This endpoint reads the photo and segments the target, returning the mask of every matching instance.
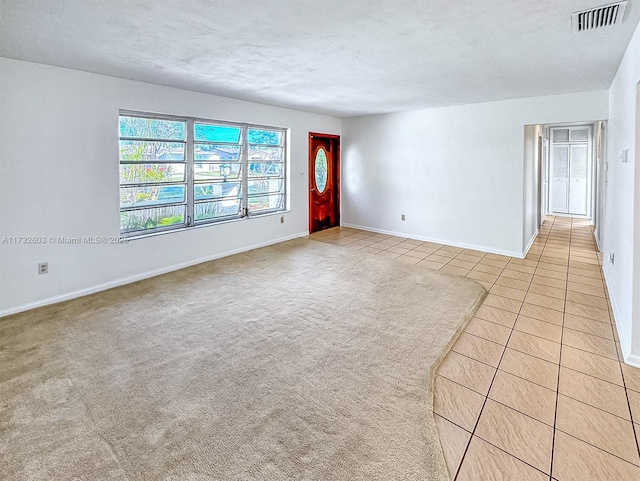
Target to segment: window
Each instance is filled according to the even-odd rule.
[[[122,112],[119,119],[120,159],[120,222],[122,235],[137,235],[189,227],[285,210],[285,179],[286,169],[285,146],[285,129],[187,118]]]

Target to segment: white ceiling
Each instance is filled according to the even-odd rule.
[[[168,0],[0,0],[0,56],[37,62],[208,93],[344,117],[357,115],[608,88],[640,17],[640,0],[629,0],[624,24],[579,34],[572,33],[571,11],[610,3],[606,0],[190,0],[181,2]]]

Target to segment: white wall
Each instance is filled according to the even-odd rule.
[[[422,239],[433,240],[521,257],[529,239],[523,239],[525,220],[524,211],[523,130],[525,125],[599,120],[608,117],[608,91],[590,92],[533,98],[351,118],[343,121],[343,190],[342,213],[343,223]],[[406,221],[399,220],[402,213],[406,213]]]
[[[285,223],[280,225],[280,215],[257,218],[134,240],[125,245],[18,245],[0,244],[0,316],[66,297],[122,283],[210,258],[308,233],[307,178],[308,131],[340,134],[341,123],[339,119],[59,68],[0,58],[0,236],[119,236],[118,147],[118,109],[128,109],[290,127],[291,212],[285,215]],[[37,263],[49,261],[49,275],[37,275]]]
[[[640,365],[640,255],[634,256],[634,229],[636,242],[635,253],[640,252],[640,172],[636,166],[634,151],[636,144],[636,85],[640,79],[640,27],[637,28],[611,87],[609,96],[610,108],[607,143],[607,158],[609,166],[604,217],[604,229],[602,237],[602,249],[605,257],[604,270],[618,329],[622,349],[627,361]],[[618,160],[622,149],[629,149],[629,163],[622,163]],[[612,251],[615,255],[615,262],[612,266],[607,260]]]

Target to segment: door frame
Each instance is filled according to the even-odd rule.
[[[536,225],[539,229],[543,222],[542,202],[541,199],[543,196],[543,172],[544,132],[543,134],[544,127],[541,127],[538,133],[536,145],[537,154],[537,158],[535,159],[537,171],[537,200],[538,200]]]
[[[594,234],[598,248],[601,251],[604,227],[604,220],[608,179],[607,143],[608,125],[606,120],[595,123],[597,134],[595,139],[594,152],[595,189],[594,208]]]
[[[307,191],[308,217],[309,233],[312,233],[312,204],[310,198],[310,190],[315,180],[314,161],[312,147],[312,139],[315,137],[325,139],[331,143],[332,149],[335,147],[333,158],[334,165],[333,165],[335,177],[334,200],[334,204],[336,212],[336,225],[339,226],[341,222],[341,190],[340,186],[341,166],[341,140],[340,135],[334,134],[328,134],[316,132],[309,132],[308,137],[308,174]]]
[[[540,196],[541,204],[540,208],[541,216],[540,215],[541,224],[549,213],[549,183],[550,153],[550,128],[543,126],[542,129],[542,145],[540,153],[540,189],[541,191]]]
[[[595,130],[597,121],[592,121],[588,122],[563,123],[559,124],[548,124],[543,127],[549,128],[549,135],[547,155],[547,175],[546,198],[547,204],[543,209],[550,215],[561,217],[569,217],[587,219],[593,224],[594,214],[594,204],[593,200],[597,197],[594,167],[595,167],[595,154],[594,150],[595,144]],[[588,177],[587,182],[587,215],[579,215],[568,213],[559,213],[553,212],[550,206],[551,198],[551,169],[552,165],[553,133],[554,130],[563,129],[580,128],[581,127],[589,127],[589,139],[587,143],[588,147],[589,156],[587,173]]]

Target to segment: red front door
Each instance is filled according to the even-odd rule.
[[[310,133],[309,138],[309,233],[340,225],[340,200],[339,195],[340,187],[339,172],[340,140],[339,136],[326,134]]]

